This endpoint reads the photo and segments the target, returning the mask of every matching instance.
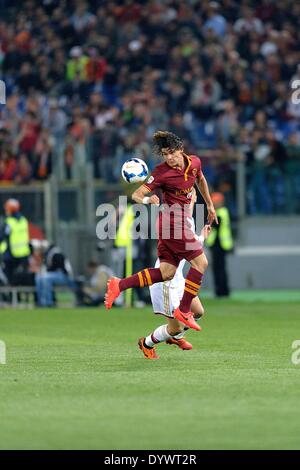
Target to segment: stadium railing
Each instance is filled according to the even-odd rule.
[[[23,309],[24,308],[35,308],[35,286],[6,286],[0,286],[0,307],[17,308]],[[68,307],[70,308],[75,306],[75,298],[72,292],[68,286],[55,286],[54,291],[56,299],[56,307]]]

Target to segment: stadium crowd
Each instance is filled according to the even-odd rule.
[[[207,178],[213,188],[229,194],[234,193],[236,163],[245,158],[247,171],[247,208],[249,213],[274,213],[286,210],[297,211],[300,207],[290,205],[300,193],[300,106],[291,101],[291,82],[300,78],[300,4],[291,0],[234,1],[180,0],[109,1],[55,0],[33,1],[3,0],[0,24],[0,63],[1,77],[6,83],[7,103],[0,106],[0,182],[28,183],[32,180],[44,180],[50,175],[58,157],[63,159],[65,178],[71,178],[78,144],[83,145],[93,166],[95,177],[117,182],[120,176],[119,170],[121,163],[134,154],[144,158],[152,169],[156,163],[149,144],[153,130],[167,128],[183,138],[189,152],[202,156]]]

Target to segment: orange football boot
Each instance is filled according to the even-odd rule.
[[[120,279],[116,277],[113,277],[107,281],[107,290],[105,296],[105,300],[104,302],[106,309],[111,309],[112,305],[116,298],[120,295],[120,291],[119,286]]]
[[[192,344],[187,341],[183,338],[177,339],[173,338],[169,338],[166,342],[168,344],[174,344],[180,348],[180,349],[185,350],[190,350],[193,348]]]
[[[139,339],[138,344],[138,345],[140,349],[143,353],[145,358],[150,359],[159,359],[159,356],[157,355],[154,347],[152,348],[147,348],[144,346],[144,342],[145,338],[143,337]]]
[[[179,308],[176,308],[174,312],[174,318],[181,322],[190,328],[194,329],[197,331],[201,331],[201,327],[199,326],[195,320],[192,312],[186,312],[188,313],[181,312]]]

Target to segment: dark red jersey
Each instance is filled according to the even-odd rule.
[[[172,168],[165,162],[159,164],[153,171],[148,181],[144,184],[150,191],[154,191],[156,189],[161,188],[163,195],[163,203],[169,206],[176,204],[183,206],[186,204],[190,204],[191,200],[192,192],[196,179],[197,178],[202,175],[201,166],[201,162],[199,158],[195,156],[184,155],[185,165],[184,169]]]
[[[178,266],[181,259],[185,259],[189,261],[202,253],[202,246],[196,238],[190,222],[190,207],[192,192],[196,179],[202,175],[200,158],[193,156],[184,155],[185,165],[184,169],[177,169],[170,167],[166,162],[162,163],[155,168],[145,185],[151,192],[160,189],[163,194],[163,207],[159,214],[158,227],[159,232],[158,253],[161,262],[166,262]]]

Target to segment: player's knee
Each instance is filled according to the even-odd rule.
[[[164,269],[162,272],[162,276],[164,281],[171,280],[172,280],[175,274],[176,270],[175,268],[173,269],[169,268],[171,269]]]
[[[204,274],[208,266],[208,262],[207,257],[203,254],[201,257],[201,259],[195,260],[194,264],[193,262],[191,263],[193,267],[194,268],[199,271],[203,274]]]
[[[206,257],[202,260],[202,264],[201,262],[203,271],[204,273],[208,267],[208,263],[209,264],[207,259]]]
[[[167,273],[169,274],[165,274],[163,277],[164,282],[165,281],[172,280],[174,276],[175,275],[171,273]]]
[[[201,260],[201,261],[198,266],[197,264],[196,270],[197,268],[198,270],[199,271],[203,274],[204,274],[208,267],[208,261],[206,257],[205,258]]]

